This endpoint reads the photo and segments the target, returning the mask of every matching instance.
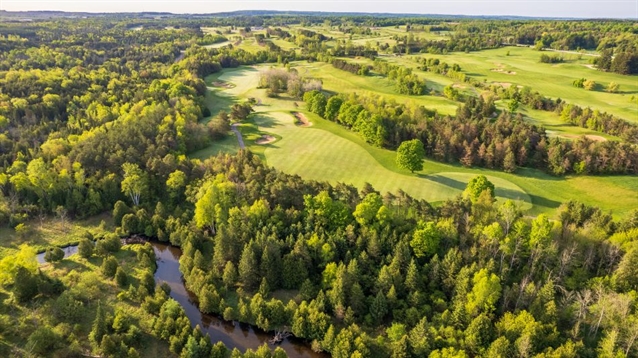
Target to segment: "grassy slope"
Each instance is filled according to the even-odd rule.
[[[638,180],[637,176],[555,178],[536,170],[520,169],[516,175],[481,169],[472,169],[425,160],[425,170],[416,177],[398,168],[394,162],[395,152],[368,145],[356,134],[338,125],[311,114],[305,113],[313,123],[313,127],[303,128],[295,126],[289,112],[297,109],[293,100],[266,98],[264,90],[256,89],[258,70],[254,68],[242,68],[224,71],[217,75],[217,79],[237,84],[234,88],[216,92],[216,96],[223,96],[224,100],[236,100],[249,96],[261,99],[262,104],[255,107],[258,114],[250,121],[241,125],[247,146],[261,156],[271,165],[286,172],[299,174],[305,178],[335,182],[342,181],[359,186],[367,181],[381,191],[401,189],[417,197],[433,201],[445,200],[459,193],[471,177],[478,174],[485,174],[501,188],[499,195],[514,198],[520,198],[533,204],[530,214],[549,212],[565,201],[575,199],[591,205],[596,205],[615,214],[620,215],[638,206]],[[275,142],[264,146],[255,144],[254,140],[267,133],[273,134],[279,139]],[[522,195],[518,188],[522,189],[527,195]]]
[[[438,55],[424,54],[419,56],[430,58],[438,58],[448,63],[458,63],[464,72],[473,77],[491,82],[505,82],[530,87],[546,96],[563,99],[570,103],[574,103],[584,107],[589,107],[614,114],[626,120],[638,122],[638,107],[629,101],[630,96],[638,94],[638,76],[626,76],[603,72],[586,67],[592,57],[584,56],[579,60],[576,55],[568,54],[562,54],[568,62],[560,64],[547,64],[539,63],[540,52],[524,47],[506,47],[497,49],[468,53],[454,53],[446,55]],[[602,91],[589,91],[573,87],[572,81],[579,78],[585,78],[594,80],[604,88],[612,81],[620,84],[620,93],[615,94]],[[506,71],[513,71],[517,74],[508,74],[491,70],[499,67]],[[505,56],[509,50],[511,56]],[[555,53],[547,52],[550,56]]]

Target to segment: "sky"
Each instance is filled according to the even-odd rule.
[[[280,10],[350,12],[434,14],[472,15],[512,15],[542,17],[605,18],[621,18],[638,19],[638,0],[454,0],[299,0],[295,1],[267,0],[134,0],[0,0],[0,10],[16,11],[35,10],[57,10],[73,12],[140,12],[144,11],[182,13],[209,13],[239,10]]]

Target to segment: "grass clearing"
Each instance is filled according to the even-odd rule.
[[[20,245],[25,244],[34,247],[40,252],[51,246],[65,247],[77,243],[83,238],[83,234],[88,231],[94,235],[94,236],[113,231],[114,227],[112,217],[107,212],[84,220],[68,220],[63,221],[58,218],[50,217],[43,218],[43,220],[35,219],[25,223],[28,231],[22,235],[17,233],[13,228],[7,227],[0,228],[0,257],[10,254],[17,251]]]

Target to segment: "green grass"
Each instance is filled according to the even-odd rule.
[[[317,125],[305,128],[295,125],[292,115],[280,112],[264,112],[258,114],[254,120],[259,127],[282,138],[282,139],[266,146],[264,153],[267,163],[287,173],[300,175],[307,179],[326,181],[333,183],[342,182],[361,187],[367,182],[382,192],[396,192],[400,189],[413,196],[433,202],[442,201],[460,194],[469,180],[473,177],[473,173],[445,172],[428,175],[415,175],[393,171],[380,164],[362,145],[332,132],[346,132],[344,128],[331,128],[331,131],[323,129],[333,124],[313,116],[308,116]],[[522,189],[508,181],[497,177],[487,176],[498,187],[497,194],[498,198],[508,198],[521,201],[522,208],[527,209],[531,208],[531,199]]]
[[[630,97],[638,94],[638,76],[627,76],[600,71],[587,67],[592,56],[583,56],[580,60],[576,54],[560,54],[568,61],[560,64],[549,64],[539,63],[541,52],[525,47],[505,47],[503,48],[467,53],[453,53],[445,55],[420,54],[414,56],[430,58],[438,58],[450,64],[457,63],[461,66],[463,72],[472,77],[489,82],[502,82],[517,85],[528,86],[546,96],[563,99],[570,103],[577,104],[582,107],[589,107],[613,114],[627,120],[638,122],[638,106],[630,102]],[[608,93],[601,90],[589,91],[571,86],[572,82],[580,77],[593,80],[604,88],[612,81],[620,84],[620,93]],[[515,74],[492,71],[497,68],[514,72]],[[554,52],[546,52],[552,56]]]
[[[34,247],[40,252],[51,246],[65,247],[69,245],[78,243],[83,237],[83,235],[87,230],[95,236],[103,233],[110,232],[114,229],[112,217],[108,214],[102,214],[83,220],[69,220],[63,221],[57,218],[50,217],[44,218],[41,222],[38,218],[25,223],[29,231],[22,235],[18,235],[13,228],[5,227],[0,228],[0,258],[16,251],[20,245],[25,244]]]
[[[371,146],[363,141],[359,135],[336,124],[304,111],[302,102],[286,98],[267,98],[265,90],[256,88],[258,73],[257,68],[242,68],[223,71],[218,78],[238,86],[214,93],[226,99],[239,100],[248,97],[261,99],[261,104],[255,107],[257,113],[240,126],[247,145],[270,165],[287,173],[299,175],[306,179],[348,183],[360,187],[367,181],[378,190],[396,192],[399,188],[413,196],[433,202],[438,202],[454,197],[460,193],[471,178],[479,174],[485,175],[496,185],[498,197],[519,200],[520,205],[528,214],[553,213],[560,204],[569,200],[578,200],[587,204],[598,206],[619,216],[638,206],[638,176],[591,176],[556,178],[534,169],[520,169],[514,174],[484,169],[470,168],[425,160],[423,172],[415,174],[399,169],[395,163],[395,152]],[[305,128],[295,125],[291,111],[303,111],[314,125]],[[257,145],[254,140],[265,134],[272,134],[278,139],[274,142],[266,145]],[[374,84],[367,84],[371,94],[385,95],[386,87],[373,92]],[[298,66],[301,67],[318,65],[320,69],[330,70],[321,64]],[[356,90],[355,84],[351,84],[350,90]],[[309,72],[322,70],[309,68]],[[329,79],[323,84],[331,84]]]

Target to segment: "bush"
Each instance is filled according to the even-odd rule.
[[[112,256],[108,256],[110,257],[105,258],[102,263],[101,268],[102,273],[105,277],[112,278],[114,277],[118,269],[119,264],[118,266],[117,260]]]
[[[44,258],[46,262],[57,262],[61,261],[64,257],[65,253],[64,252],[61,248],[57,247],[52,247],[54,248],[48,248],[45,253]]]
[[[78,252],[80,256],[86,259],[90,258],[93,255],[94,251],[94,245],[91,241],[87,239],[84,239],[79,242],[78,248]]]

